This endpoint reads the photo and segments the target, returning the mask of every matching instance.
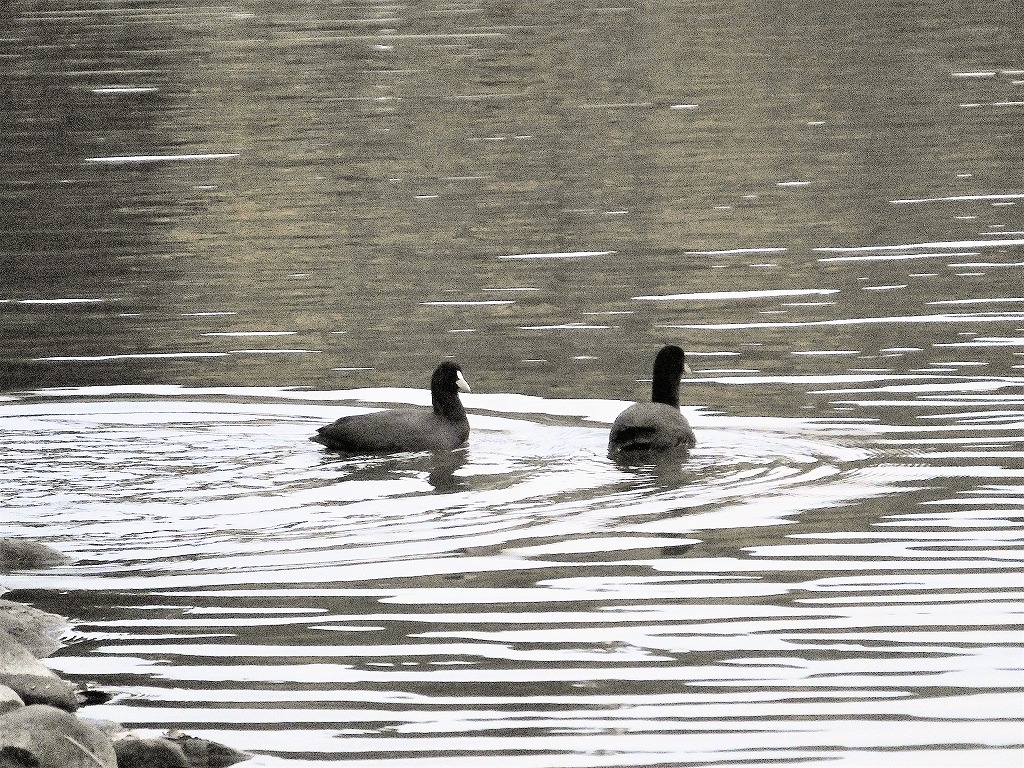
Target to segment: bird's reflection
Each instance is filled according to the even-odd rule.
[[[458,470],[465,466],[468,460],[468,452],[465,448],[447,451],[436,451],[430,454],[429,459],[430,468],[427,476],[427,480],[437,493],[452,493],[468,489],[469,485],[466,479],[455,474]]]
[[[652,452],[619,453],[610,457],[618,469],[624,472],[649,481],[658,488],[667,490],[679,488],[691,484],[695,478],[695,472],[685,464],[689,458],[689,450],[682,448],[670,451]]]
[[[452,493],[469,489],[469,484],[466,479],[455,474],[468,463],[468,451],[464,447],[460,449],[398,454],[383,456],[354,455],[330,451],[324,453],[324,463],[337,463],[345,472],[337,477],[337,481],[386,481],[405,477],[422,475],[437,493]]]

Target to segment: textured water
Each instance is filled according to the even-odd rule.
[[[3,435],[15,535],[39,534],[82,560],[55,573],[17,576],[4,580],[46,606],[75,613],[77,644],[51,662],[56,669],[119,691],[113,702],[86,711],[149,728],[178,727],[264,754],[257,765],[329,758],[359,764],[473,764],[483,757],[526,765],[615,765],[807,760],[881,764],[1013,764],[1019,755],[1020,586],[1020,427],[986,419],[970,440],[951,446],[934,429],[781,418],[737,418],[691,411],[701,443],[686,463],[620,468],[605,458],[606,424],[623,404],[612,401],[564,401],[485,394],[465,396],[474,430],[469,448],[451,453],[340,459],[303,440],[325,416],[356,411],[355,400],[422,402],[423,392],[392,390],[340,393],[142,387],[56,391],[4,405]]]
[[[1021,540],[1024,535],[1024,141],[1024,70],[1014,4],[827,7],[799,0],[759,7],[737,2],[633,5],[278,3],[243,6],[15,2],[4,10],[0,254],[0,533],[40,539],[77,558],[67,568],[0,577],[10,596],[71,617],[74,636],[49,665],[116,695],[83,711],[150,733],[177,727],[254,753],[253,766],[663,766],[726,765],[1019,766],[1024,748]],[[305,439],[337,416],[396,403],[426,405],[430,370],[453,356],[471,381],[469,445],[455,452],[341,459]],[[662,343],[681,343],[694,370],[681,395],[700,443],[685,461],[619,466],[605,456],[608,423],[630,401],[647,396],[652,356]]]

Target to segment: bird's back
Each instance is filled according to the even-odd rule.
[[[378,452],[432,450],[450,450],[465,442],[469,435],[468,421],[454,421],[440,417],[431,410],[393,409],[344,417],[319,429],[317,435],[311,438],[333,450],[353,452]]]
[[[609,450],[613,452],[634,451],[661,451],[693,448],[696,444],[696,438],[687,420],[677,409],[663,403],[646,402],[634,404],[619,414],[612,425],[609,438]]]

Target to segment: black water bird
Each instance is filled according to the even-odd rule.
[[[695,435],[687,420],[679,410],[679,388],[682,375],[690,372],[682,349],[674,345],[666,345],[658,353],[654,361],[651,402],[634,403],[617,416],[611,428],[608,449],[612,456],[645,452],[658,453],[676,450],[688,450],[696,445]]]
[[[460,367],[455,362],[447,361],[437,366],[431,378],[432,409],[399,408],[343,417],[321,428],[310,439],[324,445],[331,450],[349,453],[385,453],[428,450],[451,450],[467,442],[470,430],[467,415],[459,397],[459,392],[471,392]]]

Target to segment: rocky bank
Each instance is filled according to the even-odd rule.
[[[71,626],[66,618],[0,598],[0,768],[220,768],[247,760],[250,756],[218,744],[173,731],[160,738],[141,738],[114,722],[93,720],[76,714],[81,702],[96,692],[86,692],[61,678],[40,661],[62,647],[61,638]],[[69,562],[69,558],[38,542],[0,537],[0,574],[53,567]],[[4,592],[0,579],[0,595]]]

